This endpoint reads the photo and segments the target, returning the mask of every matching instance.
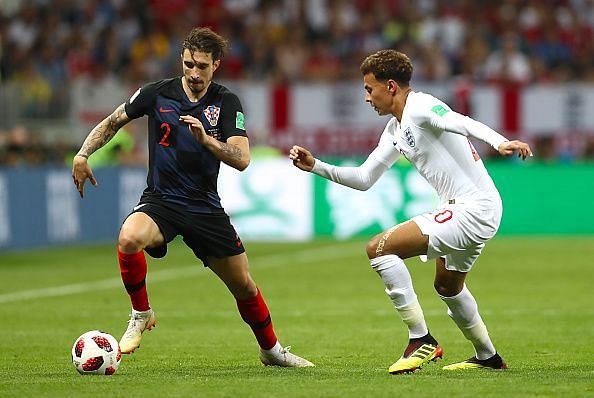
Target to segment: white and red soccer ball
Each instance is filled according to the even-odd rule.
[[[87,374],[110,375],[116,372],[120,364],[121,358],[121,353],[118,342],[112,335],[98,330],[94,330],[85,333],[77,338],[72,348],[72,361],[77,371],[81,374]]]

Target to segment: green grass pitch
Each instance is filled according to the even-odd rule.
[[[234,301],[218,278],[200,265],[185,246],[174,242],[164,260],[149,260],[148,286],[152,305],[157,314],[158,328],[146,333],[139,351],[125,358],[114,376],[80,376],[71,364],[70,349],[76,337],[90,329],[103,329],[119,338],[126,325],[129,303],[120,281],[114,245],[0,254],[0,397],[122,397],[127,396],[160,397],[487,397],[594,397],[594,237],[497,237],[489,244],[467,279],[496,346],[510,367],[508,371],[445,372],[440,366],[472,356],[472,348],[446,314],[446,308],[432,288],[434,265],[413,259],[407,262],[430,329],[444,349],[444,360],[427,366],[411,375],[390,376],[386,368],[401,355],[407,340],[406,329],[391,306],[380,281],[369,266],[364,253],[365,241],[320,241],[296,244],[246,243],[252,272],[271,310],[274,325],[281,342],[318,365],[307,369],[264,368],[259,362],[254,337],[238,315]]]

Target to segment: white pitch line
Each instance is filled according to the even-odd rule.
[[[303,264],[326,261],[355,255],[360,252],[363,258],[364,249],[359,242],[355,243],[334,244],[330,246],[292,253],[268,255],[250,258],[250,267],[253,269],[268,268],[282,265]],[[122,288],[122,282],[120,278],[111,278],[103,280],[38,289],[15,292],[0,295],[0,304],[38,299],[71,295],[118,288]],[[159,282],[206,275],[200,262],[197,258],[193,265],[164,270],[149,272],[148,279],[150,284]]]

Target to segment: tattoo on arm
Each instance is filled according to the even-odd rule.
[[[219,147],[223,155],[224,159],[228,159],[232,162],[237,161],[239,161],[244,157],[240,148],[234,145],[218,141]]]
[[[101,122],[89,133],[77,155],[87,158],[97,150],[105,145],[117,132],[124,125],[130,120],[125,113],[124,104],[122,104],[108,117]]]

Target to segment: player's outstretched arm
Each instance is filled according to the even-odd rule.
[[[315,163],[315,159],[311,153],[311,152],[304,148],[296,145],[294,145],[290,150],[289,154],[289,158],[292,160],[294,165],[300,169],[309,172],[311,172],[313,168]]]
[[[307,149],[294,145],[289,152],[289,156],[295,166],[302,170],[311,172],[332,181],[348,187],[363,191],[370,188],[388,168],[387,164],[378,161],[374,154],[378,154],[381,150],[381,148],[375,150],[362,165],[357,167],[341,166],[332,165],[315,158]],[[391,143],[389,149],[393,151]]]
[[[88,157],[111,140],[118,130],[131,120],[127,115],[124,108],[124,104],[121,104],[115,111],[96,126],[93,129],[86,138],[73,160],[72,175],[74,183],[81,197],[84,197],[83,187],[87,179],[95,186],[98,184],[94,177],[91,169],[87,161]]]
[[[524,161],[528,156],[532,157],[533,154],[528,144],[518,140],[514,140],[512,141],[506,141],[500,144],[498,148],[499,153],[503,156],[509,156],[513,154],[513,153],[517,151],[519,157]]]

